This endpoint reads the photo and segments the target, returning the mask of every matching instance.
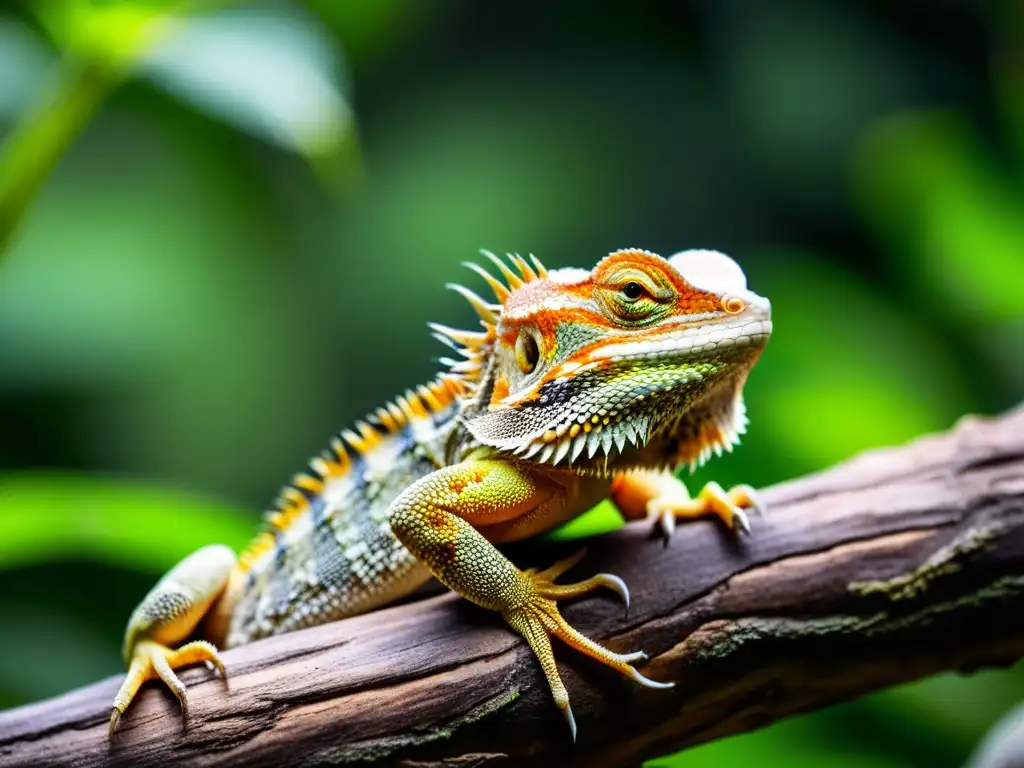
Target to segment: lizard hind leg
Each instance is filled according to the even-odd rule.
[[[171,647],[186,639],[195,629],[225,589],[235,558],[234,553],[226,546],[214,545],[196,551],[180,562],[165,575],[142,600],[130,617],[126,631],[123,651],[128,673],[113,702],[109,730],[113,734],[121,716],[131,703],[143,683],[152,679],[161,679],[179,699],[183,715],[187,717],[188,705],[185,687],[174,672],[176,668],[209,661],[226,680],[225,669],[213,644],[204,640],[195,640],[175,648]]]

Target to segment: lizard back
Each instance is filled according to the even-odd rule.
[[[460,377],[446,375],[391,402],[332,439],[328,449],[310,461],[308,470],[297,474],[281,492],[276,504],[265,516],[265,528],[240,556],[227,590],[226,601],[220,617],[225,646],[232,647],[265,637],[369,611],[411,592],[431,577],[426,568],[392,535],[387,510],[395,497],[412,483],[444,465],[447,447],[455,427],[460,398],[467,390]]]

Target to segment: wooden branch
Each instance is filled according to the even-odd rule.
[[[764,725],[779,718],[938,672],[1010,664],[1024,655],[1024,407],[996,420],[965,419],[949,434],[923,438],[904,447],[867,453],[833,469],[768,489],[769,520],[753,519],[753,536],[731,545],[713,520],[681,526],[667,549],[649,538],[649,525],[637,523],[590,542],[588,555],[575,574],[607,570],[624,576],[634,595],[628,619],[614,600],[593,596],[566,607],[565,615],[577,628],[619,650],[643,648],[653,656],[642,671],[654,679],[679,681],[668,691],[644,689],[566,649],[556,647],[581,732],[574,746],[531,652],[496,616],[447,594],[226,652],[229,688],[201,668],[185,672],[192,709],[187,729],[168,690],[148,685],[124,718],[112,744],[107,737],[107,719],[119,676],[44,702],[0,713],[0,765],[317,765],[369,762],[410,766],[504,766],[535,762],[616,767]],[[542,565],[568,548],[516,549],[514,560]]]

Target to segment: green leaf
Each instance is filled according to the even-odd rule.
[[[239,550],[255,531],[254,517],[228,504],[182,491],[135,481],[94,477],[61,472],[0,473],[0,570],[64,558],[90,558],[119,566],[161,573],[191,551],[211,543],[223,543]]]
[[[340,83],[341,59],[331,39],[309,18],[294,12],[267,12],[248,9],[176,19],[173,31],[147,52],[139,66],[139,74],[171,94],[210,115],[252,135],[312,159],[336,155],[353,136],[353,118]]]

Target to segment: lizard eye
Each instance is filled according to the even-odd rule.
[[[638,300],[645,292],[642,286],[637,281],[630,281],[623,286],[622,293],[624,297],[630,300]]]
[[[652,295],[650,289],[638,280],[629,280],[621,285],[609,298],[616,314],[623,319],[631,321],[638,321],[648,317],[658,308],[658,303]]]
[[[535,338],[529,331],[523,329],[517,338],[515,348],[515,356],[516,362],[523,374],[530,374],[535,368],[539,358],[539,348]]]
[[[651,322],[666,311],[677,294],[669,283],[668,279],[653,270],[644,270],[642,265],[626,264],[599,278],[596,295],[605,310],[617,320],[635,324]]]

